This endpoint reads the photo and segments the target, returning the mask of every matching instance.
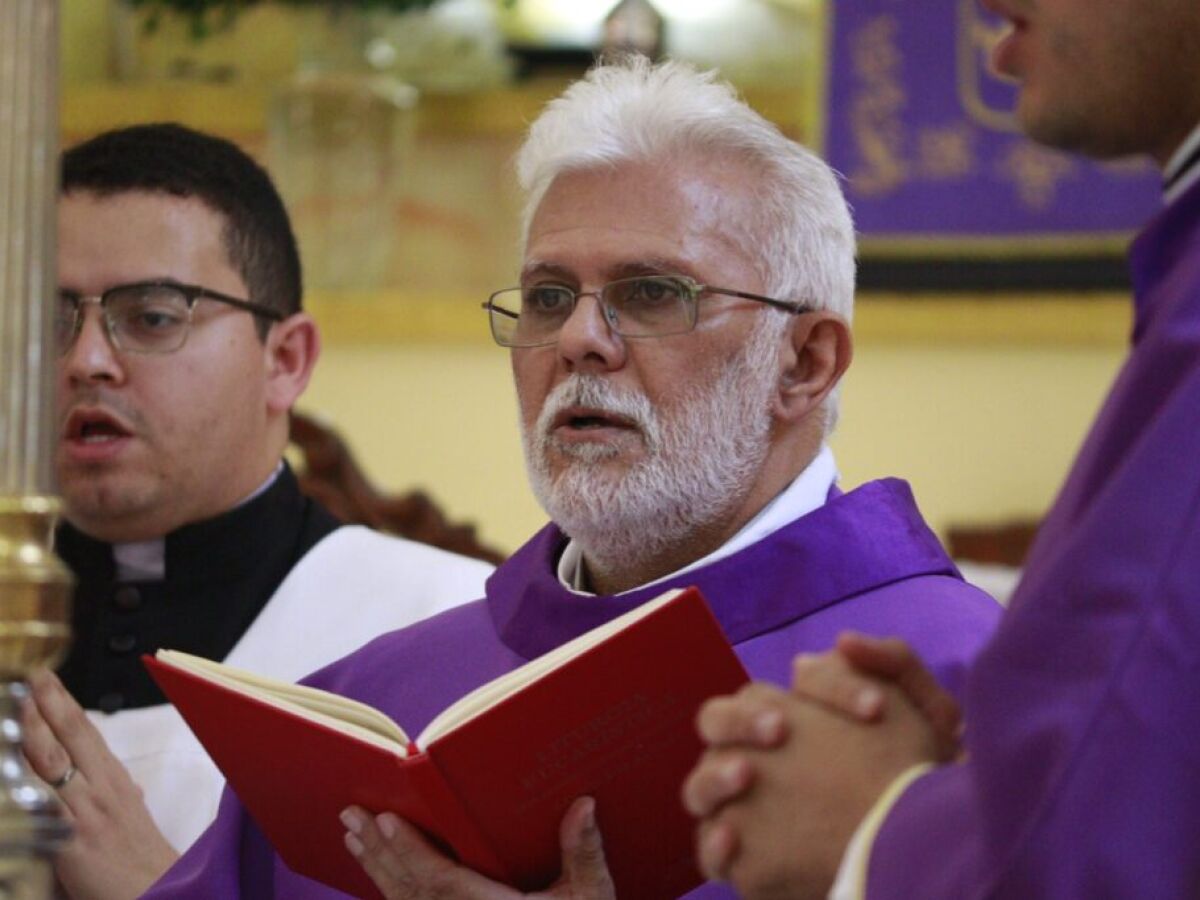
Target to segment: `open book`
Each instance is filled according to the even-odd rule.
[[[592,795],[618,897],[662,900],[685,892],[702,881],[693,861],[693,823],[681,806],[680,788],[702,747],[693,727],[696,711],[706,698],[740,688],[748,677],[697,589],[666,593],[475,690],[439,714],[413,741],[383,713],[355,701],[307,687],[287,684],[165,649],[145,662],[287,865],[299,873],[359,896],[377,896],[374,886],[344,846],[339,811],[354,803],[374,812],[392,811],[426,831],[435,841],[473,869],[526,891],[547,887],[559,872],[558,828],[563,814],[577,796]]]

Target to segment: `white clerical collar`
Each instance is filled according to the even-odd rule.
[[[162,580],[165,576],[165,537],[144,541],[113,544],[113,555],[116,567],[116,580],[121,582]],[[230,509],[236,509],[255,499],[272,486],[283,470],[282,459],[275,469],[259,487]]]
[[[145,541],[115,544],[112,549],[116,567],[116,579],[121,582],[162,580],[165,572],[165,540],[160,538]]]
[[[772,500],[754,517],[723,545],[704,557],[649,583],[653,584],[717,561],[751,545],[823,505],[838,475],[833,454],[828,445],[823,445],[818,454],[790,485]],[[587,596],[595,595],[579,587],[585,582],[582,549],[573,538],[565,547],[558,564],[557,573],[561,585],[576,594]],[[639,589],[649,585],[640,585],[629,590]]]
[[[1167,203],[1172,202],[1200,180],[1200,123],[1172,156],[1164,168],[1164,196]]]

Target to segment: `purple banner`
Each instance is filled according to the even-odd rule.
[[[1017,89],[989,71],[989,51],[1005,26],[973,0],[827,0],[833,22],[826,154],[831,164],[845,175],[858,229],[867,238],[932,238],[940,240],[1031,237],[1104,238],[1133,231],[1148,219],[1159,202],[1159,174],[1149,162],[1092,163],[1038,146],[1020,135],[1013,114]]]

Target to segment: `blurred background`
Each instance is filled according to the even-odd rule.
[[[453,520],[475,522],[481,540],[508,553],[545,521],[526,486],[507,354],[491,343],[481,303],[491,291],[514,284],[518,263],[518,202],[509,165],[526,123],[606,46],[630,46],[715,67],[784,132],[823,151],[844,175],[864,241],[854,364],[844,385],[843,416],[833,442],[845,487],[893,473],[911,481],[928,519],[940,532],[1036,521],[1048,505],[1122,357],[1130,322],[1122,254],[1129,234],[1155,203],[1154,174],[1139,166],[1089,167],[1035,148],[1014,133],[1007,105],[1011,92],[981,65],[995,26],[972,0],[511,0],[447,0],[411,3],[64,0],[62,134],[65,145],[107,128],[140,121],[174,120],[233,138],[270,167],[293,211],[306,268],[306,304],[323,328],[325,351],[301,408],[338,430],[373,483],[389,493],[423,488]]]

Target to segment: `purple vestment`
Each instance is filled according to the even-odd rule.
[[[913,783],[889,813],[871,851],[867,894],[869,898],[1200,898],[1200,186],[1195,186],[1159,215],[1133,245],[1132,264],[1136,293],[1133,349],[1040,535],[1012,607],[967,680],[968,763],[937,770]]]
[[[790,682],[790,663],[795,653],[828,649],[838,632],[848,627],[875,634],[903,636],[913,643],[946,686],[956,689],[973,657],[990,635],[1000,610],[988,596],[963,582],[931,531],[924,525],[906,483],[887,479],[829,499],[826,505],[733,555],[655,585],[615,597],[584,597],[561,587],[554,566],[566,538],[552,525],[542,530],[489,578],[486,598],[385,636],[309,678],[311,684],[364,701],[386,712],[413,736],[437,713],[470,690],[673,587],[698,584],[752,677],[782,684]],[[227,790],[216,823],[147,896],[208,898],[263,897],[312,898],[342,895],[292,872],[279,861],[233,795]],[[704,886],[689,897],[730,896],[724,887]]]

